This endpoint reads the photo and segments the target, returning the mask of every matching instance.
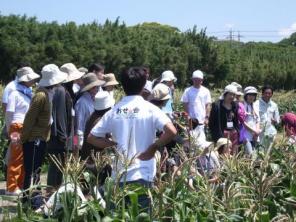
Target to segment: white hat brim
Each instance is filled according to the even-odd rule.
[[[27,82],[40,78],[40,77],[41,76],[36,73],[30,73],[28,74],[23,76],[17,79],[18,82]]]
[[[42,87],[46,87],[55,85],[59,84],[63,82],[67,79],[68,75],[65,73],[60,71],[57,75],[53,78],[48,79],[42,78],[41,79],[38,84],[38,85]]]
[[[69,74],[67,80],[66,79],[65,83],[73,81],[81,78],[84,74],[84,72],[76,71],[78,72],[73,72]]]

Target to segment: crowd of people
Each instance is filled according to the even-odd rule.
[[[147,66],[129,68],[120,73],[118,82],[113,73],[105,74],[103,65],[93,64],[87,69],[83,67],[78,69],[74,64],[68,63],[59,67],[53,64],[45,65],[41,71],[41,76],[26,64],[22,64],[17,71],[16,78],[5,87],[2,99],[3,112],[5,116],[5,127],[3,133],[7,135],[9,146],[6,156],[7,162],[7,195],[14,195],[25,194],[31,186],[40,183],[40,171],[46,155],[57,156],[63,165],[69,152],[81,156],[90,170],[94,167],[92,152],[101,152],[106,148],[113,147],[131,163],[126,167],[123,163],[106,167],[101,177],[114,176],[119,173],[125,175],[119,183],[135,183],[148,187],[152,187],[156,174],[156,156],[169,155],[172,164],[177,166],[180,159],[173,156],[171,146],[176,147],[176,143],[188,148],[188,138],[181,137],[179,131],[183,129],[178,122],[179,115],[174,110],[174,93],[177,79],[174,73],[169,70],[164,71],[158,79],[150,81],[150,70]],[[228,155],[235,155],[240,152],[250,158],[258,147],[271,147],[277,133],[276,127],[282,120],[291,143],[295,143],[296,125],[296,116],[292,113],[288,113],[280,117],[277,104],[272,101],[273,91],[272,86],[264,85],[260,99],[258,91],[255,86],[248,86],[244,88],[239,84],[234,82],[226,86],[222,94],[216,101],[212,101],[210,90],[203,85],[204,74],[201,70],[197,70],[192,73],[192,85],[184,90],[180,101],[183,105],[186,118],[186,124],[183,128],[187,129],[194,138],[190,140],[195,146],[189,147],[202,150],[196,161],[198,166],[198,174],[205,175],[219,169],[221,165],[218,157]],[[55,191],[63,184],[63,175],[55,162],[49,159],[47,185]],[[118,102],[114,100],[114,90],[120,83],[125,94]],[[148,206],[149,197],[141,199],[142,206]],[[208,141],[209,137],[205,132],[208,127],[212,143]],[[209,179],[216,182],[214,174]],[[105,182],[102,178],[100,185]],[[36,90],[32,89],[36,83]]]

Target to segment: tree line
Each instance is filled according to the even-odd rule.
[[[78,25],[73,22],[62,24],[55,22],[39,22],[36,17],[31,17],[14,15],[6,16],[0,15],[0,78],[3,82],[7,82],[15,76],[17,65],[21,62],[28,62],[37,73],[46,64],[53,63],[60,65],[69,62],[75,63],[78,67],[83,66],[87,67],[90,63],[98,62],[104,64],[107,72],[113,72],[117,75],[124,67],[143,65],[150,66],[152,78],[156,78],[166,69],[172,70],[178,78],[178,86],[183,87],[188,85],[191,74],[195,69],[200,69],[206,73],[206,83],[214,87],[222,87],[229,82],[234,81],[240,82],[243,86],[250,85],[259,86],[267,82],[276,88],[293,89],[296,82],[296,50],[294,42],[284,40],[279,43],[256,43],[252,42],[246,43],[231,41],[219,41],[215,38],[207,35],[206,29],[198,31],[196,27],[184,32],[170,26],[156,23],[145,23],[134,26],[129,26],[117,19],[113,21],[106,20],[104,24],[93,23]]]

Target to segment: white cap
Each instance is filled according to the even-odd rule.
[[[202,71],[198,70],[194,71],[192,74],[192,78],[196,78],[203,79],[204,77],[204,75]]]
[[[111,96],[107,91],[99,91],[95,96],[94,106],[95,110],[105,110],[105,109],[113,107],[115,103],[114,99]]]
[[[256,88],[252,86],[249,86],[244,89],[244,93],[245,95],[248,94],[258,94],[258,92]]]
[[[168,70],[167,70],[163,72],[161,76],[161,81],[159,82],[168,81],[172,81],[176,82],[177,80],[177,79],[172,71]]]

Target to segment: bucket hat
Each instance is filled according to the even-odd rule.
[[[42,74],[42,78],[40,80],[38,85],[44,87],[52,86],[63,82],[67,79],[68,76],[67,73],[62,72],[55,64],[48,64],[43,67],[41,73]]]
[[[96,86],[100,86],[104,85],[105,81],[101,80],[98,79],[96,74],[94,73],[89,73],[85,75],[82,78],[82,79],[84,86],[81,90],[81,92],[83,92],[87,91]]]
[[[84,75],[84,72],[80,72],[73,63],[67,63],[60,67],[60,69],[61,71],[67,73],[68,75],[68,77],[66,81],[64,82],[70,82],[76,80],[80,78]]]
[[[40,78],[40,75],[34,72],[32,68],[28,67],[23,67],[17,70],[17,81],[20,82],[28,82],[32,80],[34,80]]]

